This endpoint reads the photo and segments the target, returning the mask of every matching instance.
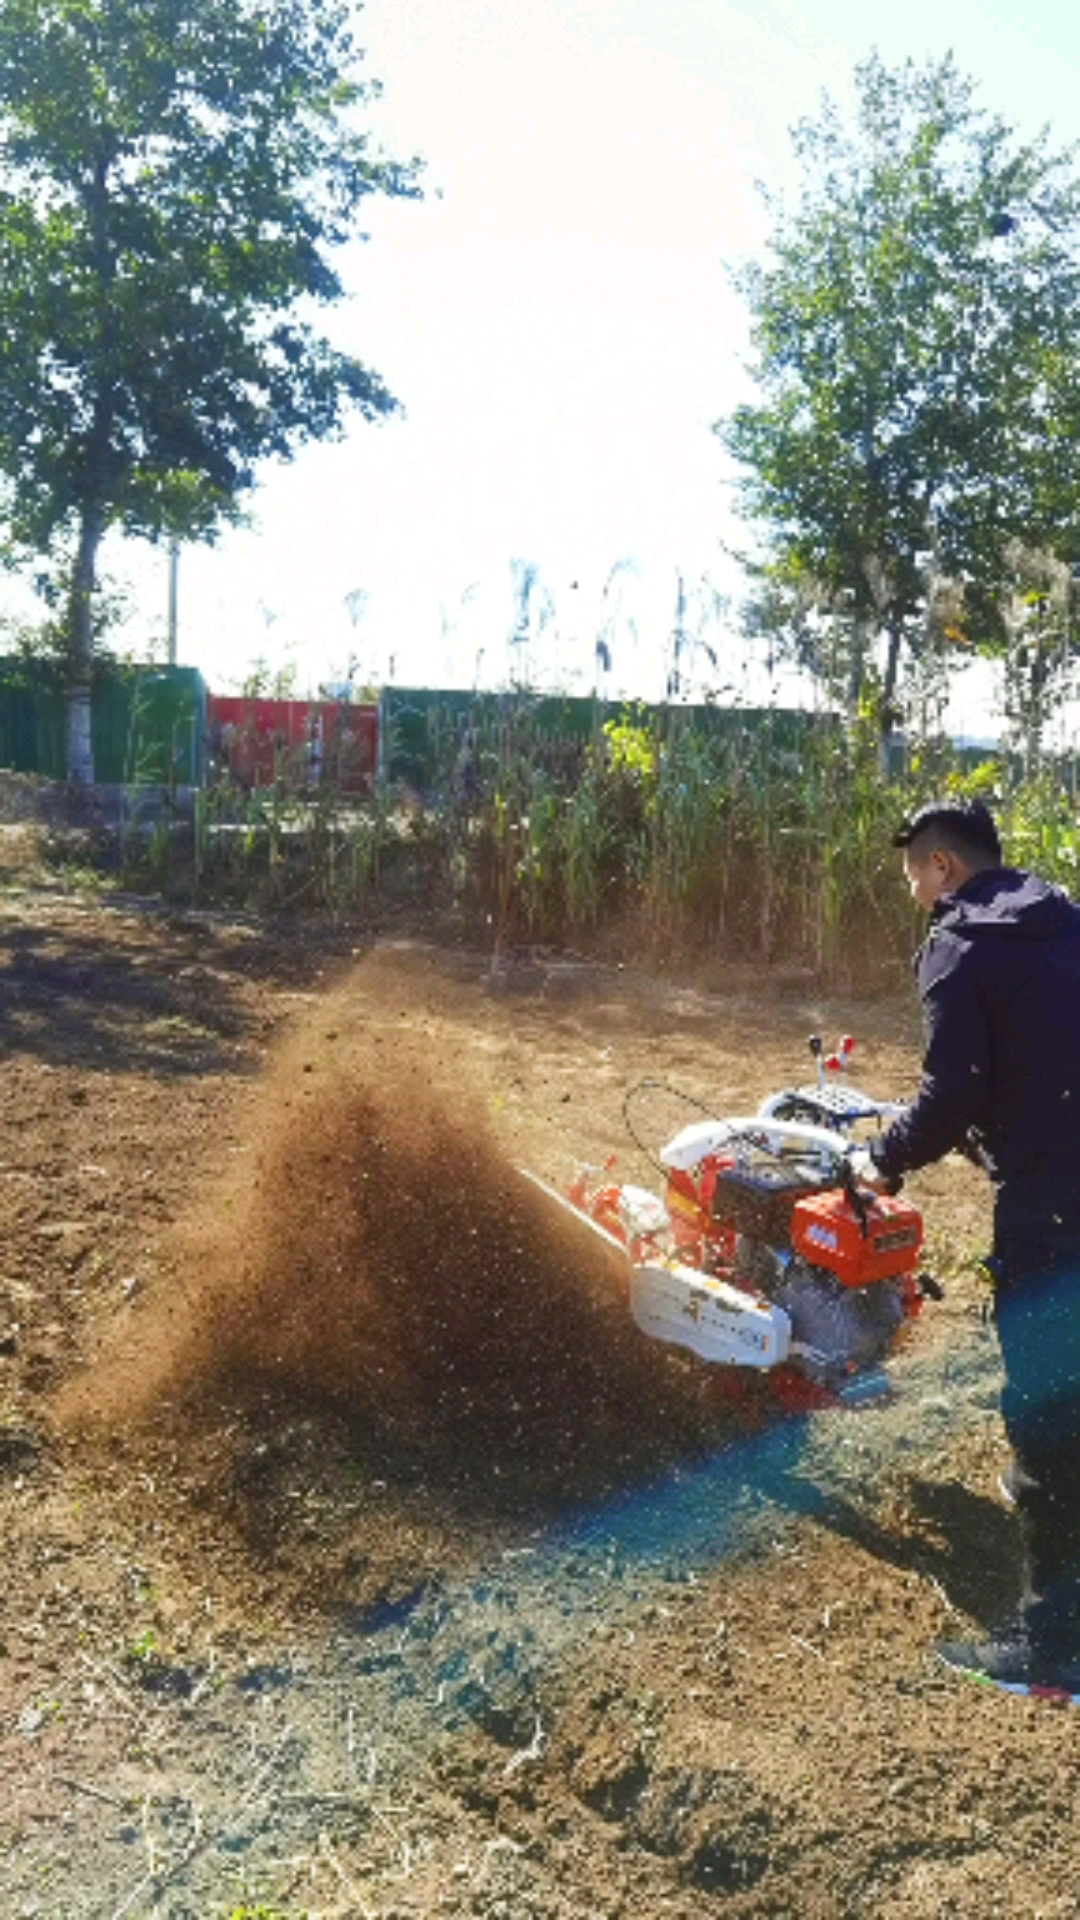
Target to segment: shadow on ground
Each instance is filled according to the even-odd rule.
[[[0,923],[0,1047],[10,1055],[28,1055],[54,1065],[102,1071],[127,1071],[168,1078],[248,1071],[254,1062],[253,1039],[268,1023],[251,1008],[248,983],[270,983],[282,989],[317,987],[324,968],[339,964],[345,935],[326,933],[301,942],[294,933],[252,928],[222,916],[173,915],[135,910],[128,900],[82,908],[65,903],[47,920],[28,926]]]
[[[625,1561],[665,1565],[683,1570],[706,1568],[770,1540],[791,1520],[807,1521],[856,1546],[880,1562],[935,1584],[949,1605],[988,1627],[999,1625],[1017,1603],[1020,1581],[1020,1535],[1017,1520],[995,1500],[954,1481],[935,1481],[918,1469],[881,1481],[882,1460],[845,1472],[836,1445],[846,1422],[873,1419],[873,1414],[834,1413],[806,1418],[777,1418],[756,1433],[732,1440],[704,1461],[690,1461],[586,1515],[568,1518],[564,1536],[568,1544],[604,1541]],[[855,1489],[865,1486],[870,1494],[865,1501]]]
[[[179,1435],[167,1422],[132,1448],[131,1468],[147,1466],[159,1485],[169,1480],[204,1540],[225,1544],[241,1585],[251,1580],[277,1604],[344,1618],[399,1604],[509,1542],[526,1543],[535,1569],[593,1565],[631,1581],[658,1573],[678,1581],[766,1552],[804,1522],[936,1590],[948,1606],[992,1632],[1012,1613],[1021,1591],[1018,1523],[992,1499],[962,1486],[914,1476],[894,1484],[884,1504],[872,1490],[865,1502],[814,1475],[814,1422],[777,1413],[755,1433],[745,1432],[746,1405],[701,1402],[696,1422],[686,1378],[656,1396],[664,1359],[649,1354],[654,1392],[618,1413],[608,1404],[592,1420],[574,1385],[558,1417],[554,1391],[521,1424],[495,1394],[476,1430],[465,1416],[411,1446],[388,1424],[294,1402],[225,1402]],[[550,1445],[556,1418],[561,1416],[560,1445]]]

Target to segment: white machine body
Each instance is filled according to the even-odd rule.
[[[647,1335],[688,1348],[704,1360],[767,1370],[785,1362],[791,1345],[791,1322],[786,1312],[774,1303],[678,1262],[657,1259],[632,1267],[630,1292],[631,1308],[636,1325]]]
[[[663,1166],[673,1170],[690,1172],[708,1156],[719,1154],[742,1143],[752,1146],[759,1145],[771,1153],[796,1152],[821,1162],[824,1169],[831,1172],[843,1156],[848,1142],[835,1131],[824,1126],[774,1119],[762,1114],[720,1121],[708,1120],[691,1123],[664,1146],[659,1157]]]

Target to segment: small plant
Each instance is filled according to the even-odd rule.
[[[305,1914],[295,1911],[290,1914],[281,1909],[259,1903],[254,1905],[245,1904],[232,1910],[229,1914],[223,1915],[222,1920],[306,1920]]]

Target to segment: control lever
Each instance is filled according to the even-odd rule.
[[[845,1156],[842,1162],[842,1178],[844,1191],[858,1219],[863,1239],[869,1238],[869,1223],[872,1198],[867,1192],[858,1186],[850,1158]]]
[[[842,1162],[842,1182],[845,1193],[849,1199],[859,1221],[863,1237],[869,1237],[869,1215],[873,1202],[873,1192],[859,1186],[857,1172],[858,1156],[867,1154],[868,1150],[859,1145],[849,1149]],[[903,1181],[899,1178],[892,1178],[876,1190],[895,1196],[901,1191]]]

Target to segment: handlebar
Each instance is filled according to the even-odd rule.
[[[869,1235],[869,1211],[871,1203],[867,1196],[866,1190],[858,1186],[850,1160],[846,1158],[841,1162],[841,1170],[843,1190],[853,1209],[858,1220],[862,1236],[865,1240]]]
[[[852,1160],[849,1154],[841,1161],[841,1185],[858,1218],[863,1236],[868,1238],[869,1228],[869,1212],[875,1190],[859,1186]],[[901,1192],[903,1181],[897,1177],[886,1181],[877,1190],[893,1196]]]

